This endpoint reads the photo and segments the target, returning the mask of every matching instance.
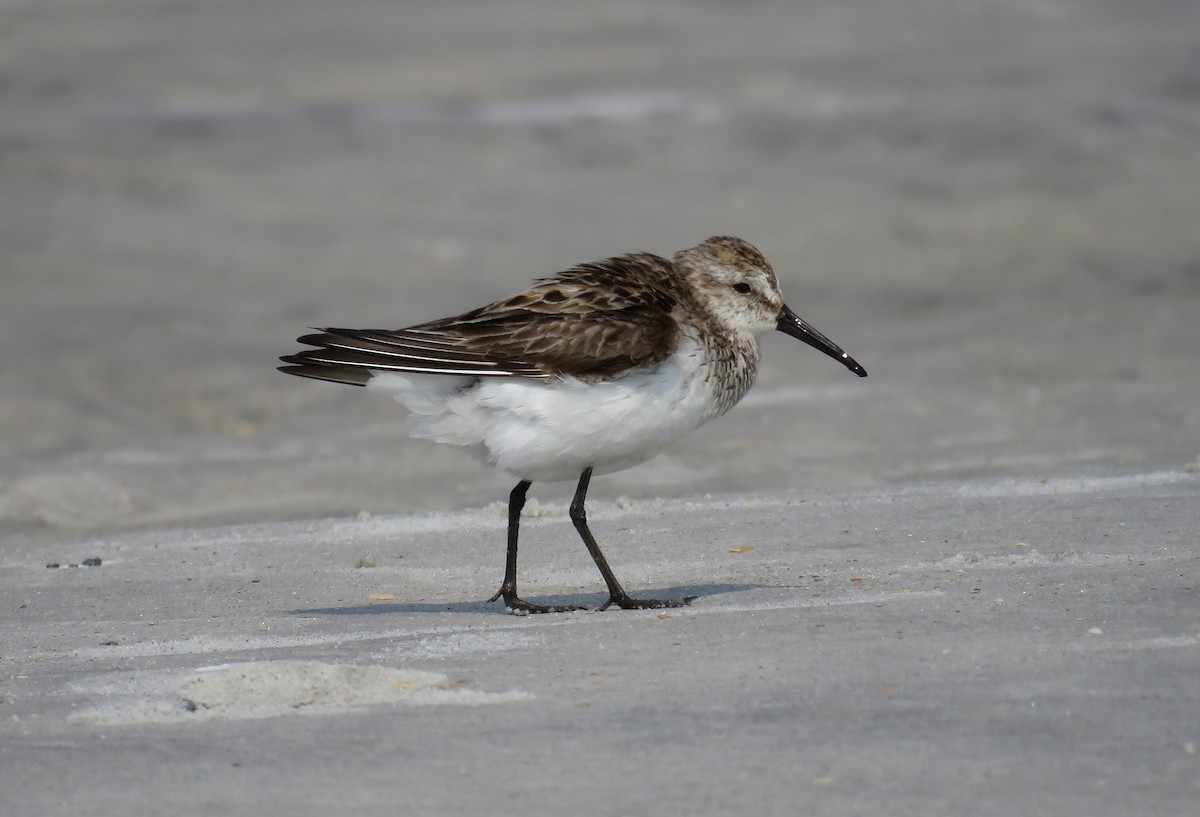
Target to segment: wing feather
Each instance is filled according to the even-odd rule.
[[[536,282],[529,290],[464,314],[398,330],[328,328],[300,337],[298,342],[315,348],[284,357],[283,371],[301,376],[364,385],[374,370],[484,377],[515,377],[547,380],[563,376],[605,380],[629,369],[652,365],[666,359],[678,344],[679,329],[671,314],[681,298],[670,261],[652,255],[637,254],[586,264]]]

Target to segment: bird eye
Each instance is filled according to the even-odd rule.
[[[751,286],[746,283],[738,283],[731,286],[735,291],[741,294],[747,294],[751,292]]]

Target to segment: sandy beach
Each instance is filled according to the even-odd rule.
[[[1138,6],[1102,0],[696,3],[322,3],[11,0],[0,4],[0,783],[5,815],[472,814],[496,810],[602,815],[660,811],[769,815],[1191,815],[1200,792],[1200,468],[1200,5],[1182,0]],[[714,234],[742,235],[772,261],[789,305],[867,367],[865,381],[786,336],[766,338],[760,380],[741,405],[645,465],[592,481],[588,517],[615,570],[632,593],[701,596],[691,608],[515,617],[487,602],[503,575],[505,500],[513,483],[455,451],[407,438],[400,407],[360,390],[288,378],[273,369],[309,326],[399,327],[476,307],[576,263],[637,250],[668,255]],[[531,599],[599,606],[603,585],[565,514],[573,484],[533,485],[522,547],[521,586]]]

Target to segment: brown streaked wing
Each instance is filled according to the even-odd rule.
[[[484,352],[488,358],[534,364],[547,374],[603,379],[627,369],[656,364],[672,354],[678,342],[679,331],[671,314],[680,297],[671,262],[650,254],[632,254],[581,265],[535,283],[529,290],[465,314],[412,327],[406,333],[429,333],[429,337],[449,341],[465,352]]]
[[[545,378],[551,376],[537,367],[520,362],[491,359],[480,353],[460,349],[455,345],[439,339],[432,340],[422,332],[410,337],[410,330],[362,330],[329,328],[321,332],[300,337],[299,342],[318,347],[280,358],[293,366],[281,367],[286,372],[302,376],[364,386],[372,371],[392,371],[469,376],[510,376]]]
[[[367,369],[475,376],[502,376],[547,379],[561,374],[599,380],[631,367],[652,365],[671,355],[678,341],[678,328],[670,315],[679,297],[670,262],[653,255],[638,254],[582,265],[538,282],[528,291],[464,314],[399,330],[362,330],[331,328],[299,338],[299,342],[316,347],[285,358],[288,373],[361,385],[368,379]]]

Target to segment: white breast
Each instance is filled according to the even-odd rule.
[[[743,376],[730,380],[696,339],[684,339],[678,351],[663,363],[613,380],[587,383],[571,377],[547,382],[522,379],[482,378],[474,382],[444,376],[378,373],[366,384],[369,390],[390,394],[412,411],[411,435],[461,447],[488,464],[520,478],[535,481],[573,480],[590,464],[598,474],[624,469],[653,457],[678,438],[734,405],[753,381],[755,356],[740,361]],[[729,387],[737,391],[730,400]]]

